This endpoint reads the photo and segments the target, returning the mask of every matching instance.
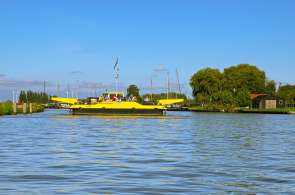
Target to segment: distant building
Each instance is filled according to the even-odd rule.
[[[275,97],[268,94],[250,94],[251,102],[252,106],[251,106],[252,108],[261,109],[270,109],[279,108],[283,108],[285,105],[284,99]]]

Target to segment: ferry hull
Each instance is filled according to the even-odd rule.
[[[96,108],[72,108],[72,114],[75,115],[140,115],[157,116],[161,116],[165,114],[165,111],[162,109],[114,109]]]

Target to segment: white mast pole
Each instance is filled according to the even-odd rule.
[[[15,93],[13,89],[12,93],[13,99],[13,103],[15,103]]]
[[[119,77],[119,70],[118,57],[117,59],[114,66],[115,76],[116,88],[116,92],[118,92]]]
[[[151,102],[153,98],[153,77],[151,75],[151,84],[150,82],[151,86]]]
[[[170,87],[170,83],[169,74],[169,70],[167,70],[167,99],[169,99]]]
[[[118,84],[119,80],[118,82],[118,77],[116,75],[116,92],[118,92]]]
[[[177,68],[176,70],[176,74],[178,87],[179,92],[181,95],[181,88],[179,78],[179,73]],[[176,94],[177,94],[177,93],[176,92]],[[176,96],[176,98],[177,98],[177,97]]]

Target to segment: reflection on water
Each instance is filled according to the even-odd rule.
[[[6,116],[0,118],[0,194],[146,194],[278,194],[295,193],[295,116],[281,115],[237,114],[172,112],[165,116],[156,117],[148,116],[73,116],[62,110],[52,110],[47,112],[31,115]]]

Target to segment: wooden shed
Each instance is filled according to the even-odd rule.
[[[284,107],[284,100],[280,98],[275,97],[267,94],[252,94],[250,95],[252,104],[252,108],[261,109],[269,109],[280,108]]]

